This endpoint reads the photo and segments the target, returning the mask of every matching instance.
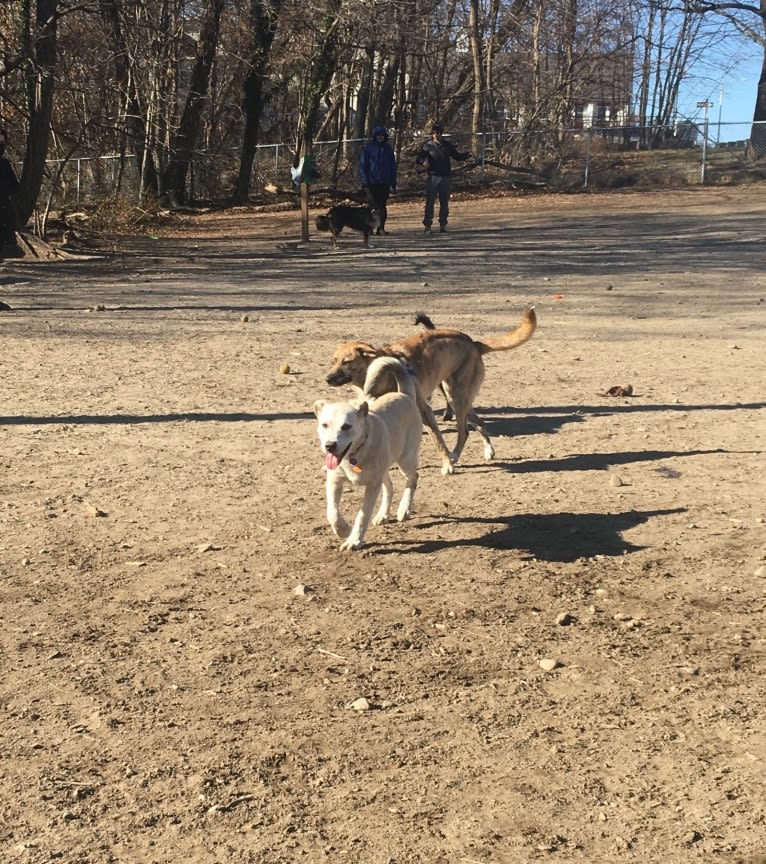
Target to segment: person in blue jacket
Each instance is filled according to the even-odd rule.
[[[396,192],[397,180],[397,166],[395,154],[389,142],[387,129],[381,125],[373,128],[371,141],[366,144],[360,154],[359,167],[360,181],[370,206],[377,211],[380,217],[380,226],[377,230],[377,234],[386,234],[387,204],[390,192]]]

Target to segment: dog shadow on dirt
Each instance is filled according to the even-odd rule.
[[[491,438],[508,437],[523,435],[555,435],[569,424],[587,422],[590,418],[626,414],[664,412],[673,411],[685,414],[694,411],[713,411],[720,412],[760,410],[766,406],[764,402],[750,403],[677,405],[661,404],[555,406],[528,408],[498,407],[478,407],[477,410]],[[446,421],[447,434],[455,430],[450,421]],[[437,409],[435,413],[441,418],[444,409]]]
[[[646,450],[596,453],[574,454],[559,458],[521,460],[513,462],[494,461],[489,464],[471,466],[472,473],[479,473],[500,470],[518,474],[549,472],[605,470],[618,466],[642,462],[648,462],[707,455],[728,454],[732,452],[719,448],[709,450],[692,450],[682,451],[660,450]],[[656,468],[657,472],[671,479],[681,476],[678,472],[669,473],[667,468]]]
[[[717,403],[687,404],[683,403],[619,404],[539,406],[522,408],[502,406],[477,406],[476,410],[490,430],[502,435],[504,429],[512,430],[520,427],[532,435],[538,430],[544,432],[549,425],[577,422],[582,422],[593,416],[601,417],[606,416],[672,412],[684,414],[701,411],[727,412],[760,410],[766,407],[766,402],[735,403]]]
[[[390,552],[401,552],[404,546],[409,552],[431,554],[446,549],[471,546],[499,550],[517,550],[527,557],[543,561],[566,563],[596,556],[615,557],[639,551],[647,547],[635,545],[624,539],[623,533],[656,518],[684,513],[686,508],[676,508],[645,511],[632,510],[620,513],[580,513],[564,512],[548,514],[515,514],[511,516],[477,517],[444,516],[417,524],[418,529],[448,527],[454,532],[457,526],[465,525],[468,531],[475,526],[488,526],[488,532],[478,537],[436,539],[423,542],[395,542],[385,544]],[[385,554],[386,549],[382,547],[377,552]]]

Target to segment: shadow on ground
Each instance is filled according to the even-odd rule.
[[[425,530],[448,526],[453,533],[456,526],[488,526],[488,530],[479,537],[428,540],[424,542],[387,542],[385,547],[377,551],[381,554],[404,551],[432,554],[445,549],[471,546],[497,550],[517,550],[527,553],[527,557],[538,560],[564,563],[597,556],[615,557],[639,551],[645,547],[634,545],[623,538],[622,533],[656,518],[687,512],[685,508],[644,511],[630,511],[614,514],[564,512],[551,514],[518,514],[488,518],[472,517],[445,517],[418,524],[418,529]]]

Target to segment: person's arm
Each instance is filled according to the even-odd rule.
[[[457,161],[465,161],[474,157],[471,151],[462,152],[458,151],[452,142],[449,142],[450,156]]]
[[[368,154],[366,146],[362,151],[360,155],[359,167],[360,183],[363,188],[369,185],[369,177]]]

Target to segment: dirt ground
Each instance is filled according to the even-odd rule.
[[[766,368],[766,190],[762,187],[663,193],[454,199],[448,236],[422,237],[419,201],[393,203],[386,235],[364,250],[358,235],[342,235],[336,254],[323,234],[302,245],[296,212],[269,214],[250,209],[186,216],[151,237],[118,240],[106,258],[0,265],[0,369],[0,860],[11,862],[218,864],[346,861],[370,864],[514,864],[539,861],[766,862],[766,717],[764,691]],[[539,330],[526,346],[486,357],[487,377],[477,403],[496,445],[496,460],[484,463],[480,439],[472,433],[456,475],[442,478],[432,442],[425,436],[413,521],[371,528],[362,553],[342,553],[326,522],[323,467],[311,407],[316,398],[347,398],[324,381],[336,342],[354,335],[380,344],[413,332],[416,311],[477,337],[510,330],[529,302],[537,304]],[[631,398],[602,395],[615,385],[633,386]]]

